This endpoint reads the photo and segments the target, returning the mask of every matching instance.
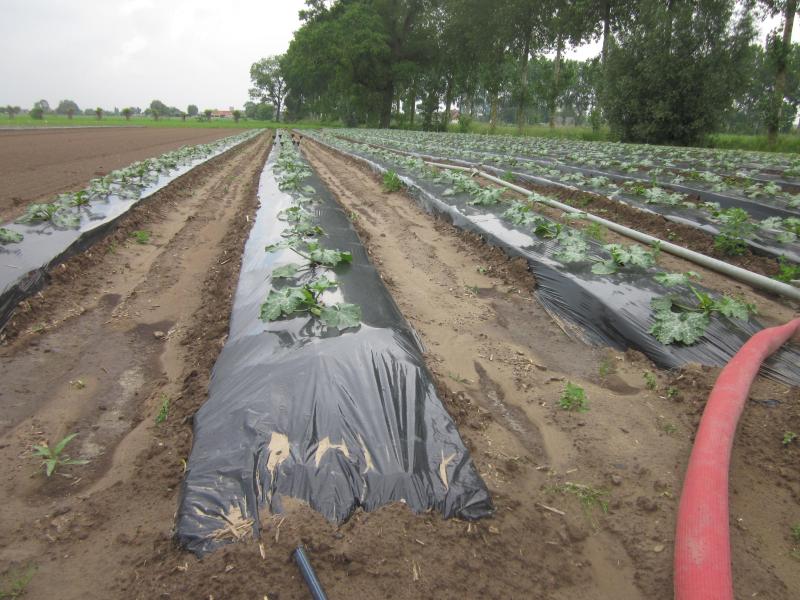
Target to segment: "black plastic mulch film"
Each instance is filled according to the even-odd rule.
[[[21,242],[7,245],[0,245],[0,330],[10,318],[19,302],[35,293],[45,284],[50,270],[71,256],[88,248],[104,235],[132,208],[196,167],[252,138],[257,132],[247,132],[191,148],[207,147],[210,151],[207,155],[187,161],[164,173],[160,173],[154,182],[142,187],[139,194],[134,197],[125,196],[112,192],[106,199],[94,201],[87,207],[74,210],[80,215],[80,225],[74,228],[57,227],[51,223],[19,224],[15,223],[1,224],[4,228],[25,235]]]
[[[278,218],[281,211],[295,205],[292,194],[280,190],[274,172],[280,146],[279,136],[262,173],[259,188],[260,206],[246,247],[233,307],[229,337],[214,367],[207,401],[194,416],[194,442],[182,491],[177,520],[177,538],[182,547],[201,555],[250,531],[258,537],[261,511],[281,512],[281,496],[302,499],[332,522],[344,522],[359,506],[368,511],[390,502],[404,502],[417,513],[436,509],[446,517],[478,518],[492,514],[490,494],[477,472],[453,422],[437,396],[431,376],[424,365],[420,345],[367,256],[347,216],[313,173],[302,182],[314,188],[314,223],[325,229],[319,243],[326,248],[351,251],[353,262],[333,271],[318,266],[316,275],[335,276],[339,287],[321,297],[326,304],[342,301],[361,306],[363,323],[355,329],[325,329],[319,320],[307,314],[265,323],[260,318],[260,307],[271,290],[281,287],[271,276],[273,269],[298,260],[290,249],[266,253],[265,246],[281,241],[287,223]]]
[[[694,345],[662,344],[649,333],[652,322],[651,300],[668,292],[651,278],[659,269],[622,271],[611,276],[595,275],[583,264],[563,264],[553,257],[557,247],[554,241],[540,238],[494,214],[492,208],[468,205],[469,196],[465,194],[443,196],[446,186],[417,176],[399,163],[388,165],[382,157],[338,139],[323,137],[314,132],[303,132],[317,142],[367,165],[375,172],[384,173],[390,168],[398,173],[410,193],[426,211],[443,216],[457,227],[477,234],[512,257],[524,257],[536,281],[535,295],[548,313],[557,320],[568,333],[589,344],[625,350],[631,348],[641,351],[659,367],[669,369],[695,363],[712,366],[721,366],[727,363],[749,337],[764,327],[751,318],[749,322],[713,316],[703,337]],[[800,385],[800,350],[793,345],[784,347],[766,361],[761,370],[763,375],[790,385]],[[591,249],[590,254],[601,255],[601,244],[588,239]]]
[[[501,177],[509,171],[517,178],[535,185],[599,194],[598,190],[588,186],[563,182],[526,172],[525,167],[526,162],[560,170],[566,174],[575,173],[590,177],[601,176],[624,182],[652,183],[646,177],[610,170],[600,170],[566,164],[553,160],[516,156],[507,156],[486,152],[487,157],[497,158],[501,163],[505,159],[513,159],[506,169],[489,164],[479,163],[451,156],[440,156],[398,149],[391,145],[391,140],[379,139],[382,143],[369,145],[435,162],[447,162],[457,165],[480,169]],[[759,220],[775,217],[797,217],[800,213],[795,210],[747,199],[673,183],[659,181],[658,186],[690,197],[695,196],[704,202],[717,203],[722,209],[739,208],[744,210],[753,218]],[[644,211],[658,213],[668,220],[696,228],[712,235],[720,233],[719,224],[702,211],[681,206],[662,205],[657,203],[647,203],[621,189],[607,196]],[[782,256],[795,263],[800,263],[800,243],[780,243],[761,233],[755,238],[748,238],[746,242],[754,252],[774,258]],[[344,140],[363,143],[343,136]],[[786,182],[789,186],[797,184]]]

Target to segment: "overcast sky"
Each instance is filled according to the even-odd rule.
[[[1,0],[0,16],[0,105],[13,104],[28,108],[40,99],[46,99],[54,109],[60,99],[74,99],[81,108],[138,106],[144,109],[154,98],[185,110],[190,102],[201,108],[241,107],[248,98],[250,64],[262,57],[284,52],[299,25],[298,12],[304,5],[303,0],[126,0]],[[582,59],[599,54],[599,41],[566,53],[569,58]],[[760,27],[762,33],[779,24],[778,18]],[[800,39],[800,28],[795,27],[794,41]]]
[[[154,98],[185,110],[190,102],[202,109],[240,107],[248,100],[249,66],[259,58],[284,52],[299,25],[298,12],[305,4],[300,0],[1,0],[0,9],[0,105],[13,104],[27,108],[44,97],[54,109],[60,99],[73,99],[82,108],[99,106],[108,109],[136,106],[145,108]]]

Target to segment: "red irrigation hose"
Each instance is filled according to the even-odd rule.
[[[676,600],[733,600],[733,590],[729,535],[728,476],[731,452],[736,426],[748,396],[750,387],[763,361],[800,329],[800,319],[795,319],[785,325],[762,330],[747,341],[721,372],[710,395],[696,436],[683,486],[677,522],[675,548],[674,585]]]

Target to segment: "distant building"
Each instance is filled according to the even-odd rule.
[[[213,110],[211,114],[211,118],[216,118],[233,119],[233,109],[228,110]]]

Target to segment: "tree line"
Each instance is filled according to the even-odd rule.
[[[800,53],[790,38],[799,0],[498,0],[308,0],[300,15],[302,24],[284,55],[261,60],[251,68],[251,100],[273,106],[277,117],[341,120],[346,124],[442,128],[452,119],[456,105],[463,125],[471,118],[484,118],[494,130],[500,122],[515,123],[520,130],[527,124],[565,120],[597,126],[605,121],[615,137],[629,142],[700,144],[709,133],[726,129],[751,132],[766,131],[773,140],[793,122],[798,108],[798,72]],[[564,60],[566,49],[594,40],[602,42],[600,56],[588,61]],[[757,23],[766,16],[782,15],[782,27],[771,33],[765,47],[756,43]]]
[[[34,103],[33,107],[26,112],[32,119],[42,119],[49,114],[65,115],[70,119],[77,115],[93,116],[100,120],[105,115],[121,116],[128,120],[133,116],[144,116],[158,120],[163,117],[177,117],[185,120],[188,116],[200,120],[211,120],[214,109],[206,109],[201,113],[197,105],[193,104],[188,105],[186,111],[176,107],[167,105],[158,99],[151,101],[150,105],[144,109],[133,106],[120,109],[116,107],[112,110],[106,110],[100,107],[81,109],[75,101],[67,99],[60,101],[54,110],[47,100],[43,99]],[[232,117],[237,123],[242,116],[264,120],[272,119],[272,113],[264,114],[255,114],[246,107],[244,112],[237,110],[230,111]],[[8,105],[0,108],[0,113],[5,113],[9,118],[13,118],[23,110],[18,106]]]

